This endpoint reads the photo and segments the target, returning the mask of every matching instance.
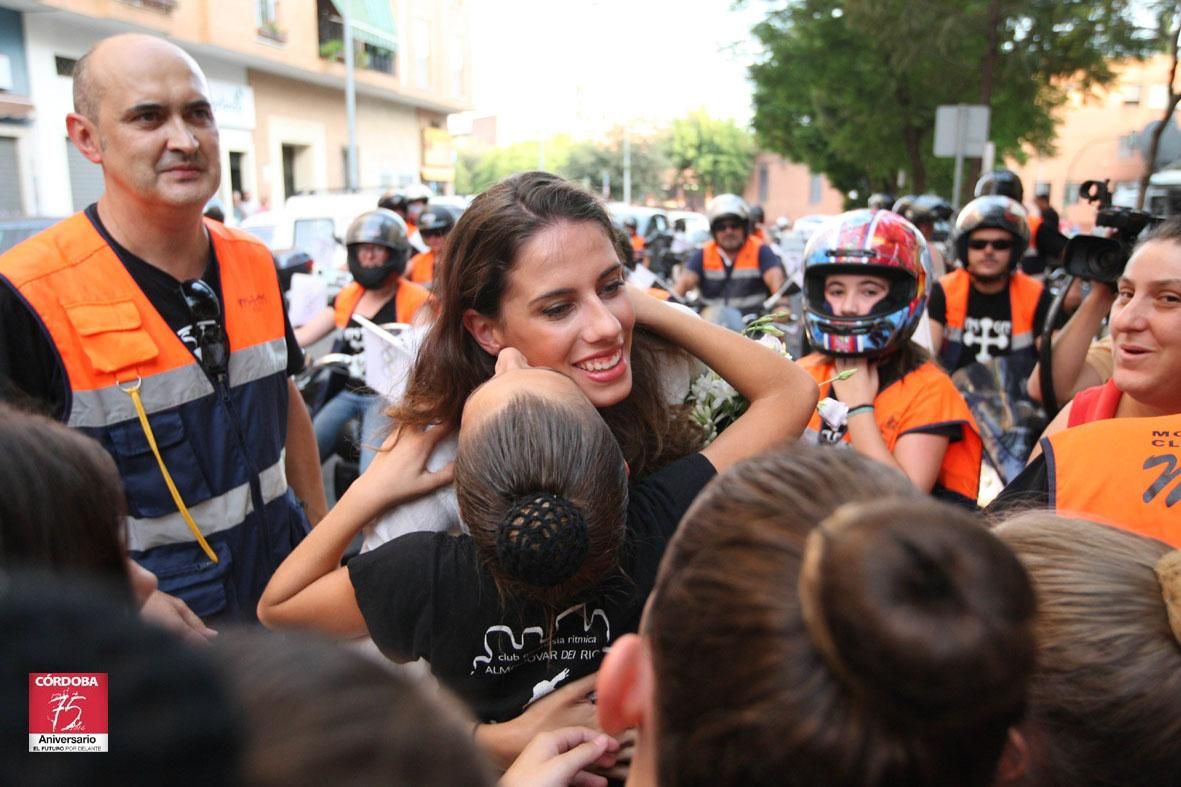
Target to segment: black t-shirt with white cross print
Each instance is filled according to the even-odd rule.
[[[993,294],[980,293],[973,286],[969,292],[962,342],[965,347],[955,369],[947,369],[949,373],[975,362],[984,362],[1010,353],[1012,349],[1012,320],[1009,288]],[[935,282],[928,304],[929,319],[946,325],[946,295],[940,283]],[[1041,334],[1053,297],[1048,289],[1043,289],[1036,306],[1033,328],[1035,338]],[[1059,328],[1065,322],[1065,316],[1060,314],[1054,328]]]

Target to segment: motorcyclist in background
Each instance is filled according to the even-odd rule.
[[[951,217],[953,211],[950,205],[936,195],[925,194],[914,198],[901,214],[911,222],[923,235],[928,244],[934,276],[936,281],[947,272],[948,268],[942,251],[935,242],[935,224],[939,221],[945,221]]]
[[[757,204],[751,204],[750,211],[751,235],[760,241],[765,244],[769,244],[769,239],[765,227],[765,212],[761,205]]]
[[[338,293],[332,305],[327,306],[306,323],[294,330],[300,346],[306,347],[320,340],[335,329],[341,330],[332,351],[353,356],[356,362],[339,385],[329,386],[324,398],[315,409],[313,424],[322,462],[328,458],[345,423],[356,416],[362,419],[361,470],[368,466],[380,441],[373,437],[384,426],[381,396],[366,385],[363,367],[364,329],[352,316],[359,315],[377,323],[410,323],[431,297],[428,290],[403,278],[410,252],[405,223],[392,211],[381,208],[361,214],[351,225],[347,233],[348,266],[354,280]]]
[[[418,230],[418,222],[421,215],[427,208],[430,199],[434,194],[428,187],[420,183],[407,185],[402,191],[406,202],[406,211],[405,220],[409,236],[413,240]]]
[[[432,284],[436,274],[436,268],[447,237],[454,225],[457,218],[455,209],[445,205],[433,205],[419,215],[418,229],[423,242],[428,246],[428,250],[417,254],[410,260],[408,277],[410,281],[428,287]]]
[[[772,294],[778,292],[785,282],[786,276],[782,263],[772,249],[751,235],[750,210],[746,202],[736,194],[720,194],[706,207],[712,239],[690,256],[672,289],[679,297],[699,286],[703,304],[737,312],[740,319],[725,321],[728,327],[741,329],[741,315],[762,314],[764,301]]]
[[[974,509],[980,480],[982,444],[973,416],[948,375],[932,361],[926,349],[910,340],[923,314],[930,283],[926,242],[915,227],[890,211],[853,210],[819,228],[805,250],[805,323],[814,352],[799,362],[821,386],[821,395],[837,399],[844,407],[822,405],[809,424],[805,439],[823,444],[846,445],[871,458],[901,470],[920,490]],[[845,380],[838,376],[850,369],[857,372]]]
[[[638,265],[644,263],[646,242],[644,237],[638,233],[638,223],[635,218],[630,216],[625,218],[623,223],[625,232],[628,238],[631,252],[631,258],[634,264]]]

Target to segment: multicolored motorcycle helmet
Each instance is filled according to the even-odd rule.
[[[907,342],[920,321],[926,305],[931,279],[931,260],[925,239],[917,228],[901,216],[890,211],[861,209],[848,212],[832,219],[820,227],[808,242],[804,254],[804,317],[809,341],[815,350],[834,356],[875,357],[887,354]],[[828,276],[841,274],[881,276],[889,282],[889,290],[867,315],[856,316],[834,314],[824,294]]]

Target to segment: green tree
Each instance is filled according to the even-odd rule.
[[[673,121],[668,146],[670,162],[676,173],[676,184],[689,193],[715,194],[727,192],[742,193],[752,170],[756,151],[754,141],[749,132],[728,120],[718,120],[711,117],[703,110],[695,110],[685,117]]]
[[[586,183],[595,193],[600,191],[604,172],[609,176],[610,199],[623,200],[623,129],[617,126],[602,141],[577,143],[570,148],[569,156],[564,165],[553,170],[572,180]],[[631,198],[633,203],[641,203],[650,198],[658,200],[665,196],[664,178],[668,165],[663,135],[657,134],[652,136],[629,137],[631,172]]]
[[[751,68],[755,108],[754,126],[762,145],[822,172],[842,191],[892,190],[899,170],[907,174],[907,191],[951,190],[951,161],[932,156],[935,108],[940,104],[981,103],[991,106],[991,135],[999,159],[1008,155],[1024,161],[1025,148],[1052,153],[1054,133],[1053,111],[1065,102],[1067,81],[1085,88],[1112,80],[1109,62],[1114,58],[1142,55],[1155,46],[1156,36],[1134,22],[1140,4],[1130,0],[794,0],[766,17],[753,31],[764,47],[764,56]]]

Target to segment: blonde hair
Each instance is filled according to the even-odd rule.
[[[1040,599],[1036,627],[1039,646],[1038,666],[1029,692],[1029,718],[1033,740],[1043,744],[1031,759],[1032,783],[1072,785],[1156,785],[1175,783],[1181,771],[1181,574],[1181,554],[1164,543],[1088,521],[1064,519],[1045,512],[1026,512],[999,524],[995,533],[1015,550],[1030,574]]]

